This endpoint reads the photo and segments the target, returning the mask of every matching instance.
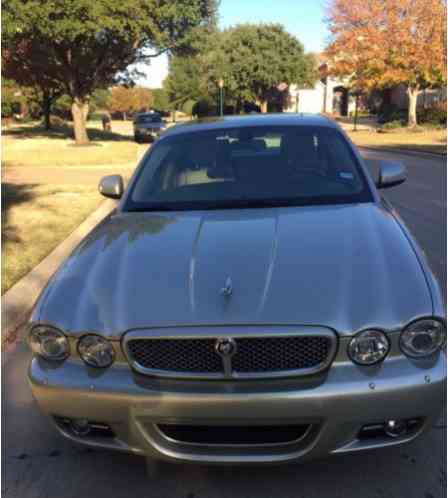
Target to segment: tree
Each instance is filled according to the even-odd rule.
[[[52,105],[63,93],[63,89],[60,83],[54,79],[46,72],[41,69],[41,50],[38,44],[32,40],[22,40],[14,49],[8,48],[2,51],[2,73],[4,77],[14,80],[20,86],[28,89],[28,95],[32,101],[40,106],[44,121],[45,129],[49,130],[51,127],[50,117]]]
[[[193,106],[191,111],[193,116],[200,118],[212,115],[216,112],[216,107],[211,99],[206,97],[202,97]]]
[[[4,0],[2,4],[3,23],[2,40],[4,49],[14,54],[22,44],[29,43],[33,45],[31,72],[43,74],[60,85],[71,99],[75,138],[78,144],[87,143],[86,120],[90,95],[96,88],[105,88],[115,83],[118,77],[131,78],[133,73],[128,71],[129,65],[146,60],[150,57],[165,52],[187,52],[192,46],[191,32],[194,28],[210,22],[215,16],[217,7],[216,0],[106,0]]]
[[[446,81],[447,60],[446,55],[446,4],[444,0],[333,0],[330,6],[327,21],[333,38],[326,52],[332,63],[332,73],[337,76],[345,76],[360,88],[369,89],[401,84],[406,85],[409,102],[408,124],[411,128],[417,125],[417,115],[416,111],[418,94],[426,87],[440,85]]]
[[[113,112],[119,112],[123,114],[123,118],[126,119],[126,114],[132,112],[147,111],[151,108],[153,100],[151,89],[140,87],[136,87],[116,86],[111,89],[109,97],[107,101],[107,108]]]
[[[152,92],[149,88],[139,87],[135,87],[131,90],[133,90],[134,98],[134,106],[135,106],[133,110],[138,111],[149,111],[153,105],[153,96]]]
[[[169,107],[169,103],[168,98],[166,91],[162,88],[154,88],[156,89],[151,89],[153,96],[153,106],[156,110],[163,111],[167,111]]]
[[[132,89],[124,86],[116,86],[111,89],[110,96],[107,102],[107,108],[112,112],[118,112],[122,114],[122,118],[126,120],[126,114],[133,111],[135,105],[134,96]]]
[[[18,86],[14,81],[1,77],[1,114],[2,118],[8,118],[13,116],[13,114],[19,110],[22,104],[23,100],[22,92]]]
[[[209,91],[212,95],[216,91],[219,79],[223,78],[226,95],[226,102],[228,97],[234,99],[237,109],[241,108],[245,102],[259,103],[263,113],[267,112],[268,102],[277,92],[277,87],[281,84],[293,84],[304,85],[311,84],[315,78],[314,59],[305,53],[303,46],[295,37],[286,32],[282,25],[276,24],[243,24],[223,31],[219,37],[215,37],[214,46],[202,56],[203,72],[209,82]]]
[[[198,57],[186,57],[172,56],[169,61],[169,73],[163,84],[164,89],[168,97],[169,102],[176,103],[176,108],[180,108],[186,101],[198,99],[201,95],[200,82],[201,84],[200,67],[200,62]]]
[[[101,109],[103,110],[107,108],[107,103],[110,96],[110,90],[108,89],[97,89],[92,93],[89,104],[90,108],[94,107],[93,111],[97,109]]]
[[[185,101],[182,107],[182,112],[190,117],[194,116],[193,115],[193,109],[196,103],[194,100],[190,99],[186,101]]]

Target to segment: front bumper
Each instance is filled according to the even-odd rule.
[[[140,128],[135,130],[135,132],[134,132],[136,136],[145,137],[150,137],[155,138],[159,136],[162,130],[158,129],[144,128]]]
[[[67,361],[57,367],[41,358],[34,357],[29,367],[29,380],[35,398],[43,411],[52,417],[83,418],[110,425],[116,437],[109,438],[79,437],[59,426],[65,436],[90,446],[122,450],[155,458],[184,462],[221,463],[267,463],[300,461],[332,455],[394,445],[412,440],[432,425],[438,417],[444,397],[446,362],[445,353],[421,364],[402,357],[393,358],[378,366],[366,368],[359,367],[349,362],[337,362],[324,374],[307,378],[264,381],[182,381],[147,377],[134,372],[126,365],[117,365],[107,370],[91,370],[78,360]],[[312,428],[303,439],[294,444],[247,447],[240,445],[221,446],[185,444],[165,438],[155,424],[228,425],[264,425],[310,424]],[[367,424],[379,423],[389,419],[417,418],[423,419],[423,425],[414,433],[394,439],[385,437],[365,440],[358,439],[359,428]]]

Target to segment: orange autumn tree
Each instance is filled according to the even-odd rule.
[[[331,40],[326,52],[331,65],[331,72],[336,76],[346,78],[351,86],[367,90],[400,84],[406,85],[409,102],[408,125],[414,128],[417,124],[417,97],[424,88],[446,84],[447,59],[446,54],[446,0],[332,0],[329,6],[327,20],[331,34]]]
[[[144,111],[149,111],[153,104],[153,97],[152,92],[150,89],[142,87],[137,87],[115,86],[111,90],[107,105],[108,109],[113,112],[118,112],[122,113],[124,119],[126,119],[126,114],[128,113]]]

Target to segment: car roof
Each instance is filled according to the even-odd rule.
[[[169,128],[162,136],[165,137],[174,135],[204,131],[233,128],[238,128],[258,126],[308,126],[313,127],[317,126],[331,128],[339,128],[336,122],[324,115],[320,114],[292,113],[279,113],[277,114],[255,114],[206,118],[179,124]]]
[[[158,112],[152,111],[154,112],[142,112],[138,113],[135,115],[136,117],[151,116],[160,116],[160,113]]]

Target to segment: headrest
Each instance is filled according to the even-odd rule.
[[[208,168],[207,173],[208,178],[232,178],[233,174],[231,162],[231,153],[230,144],[228,139],[221,139],[216,141],[215,150],[215,160],[213,165]]]

